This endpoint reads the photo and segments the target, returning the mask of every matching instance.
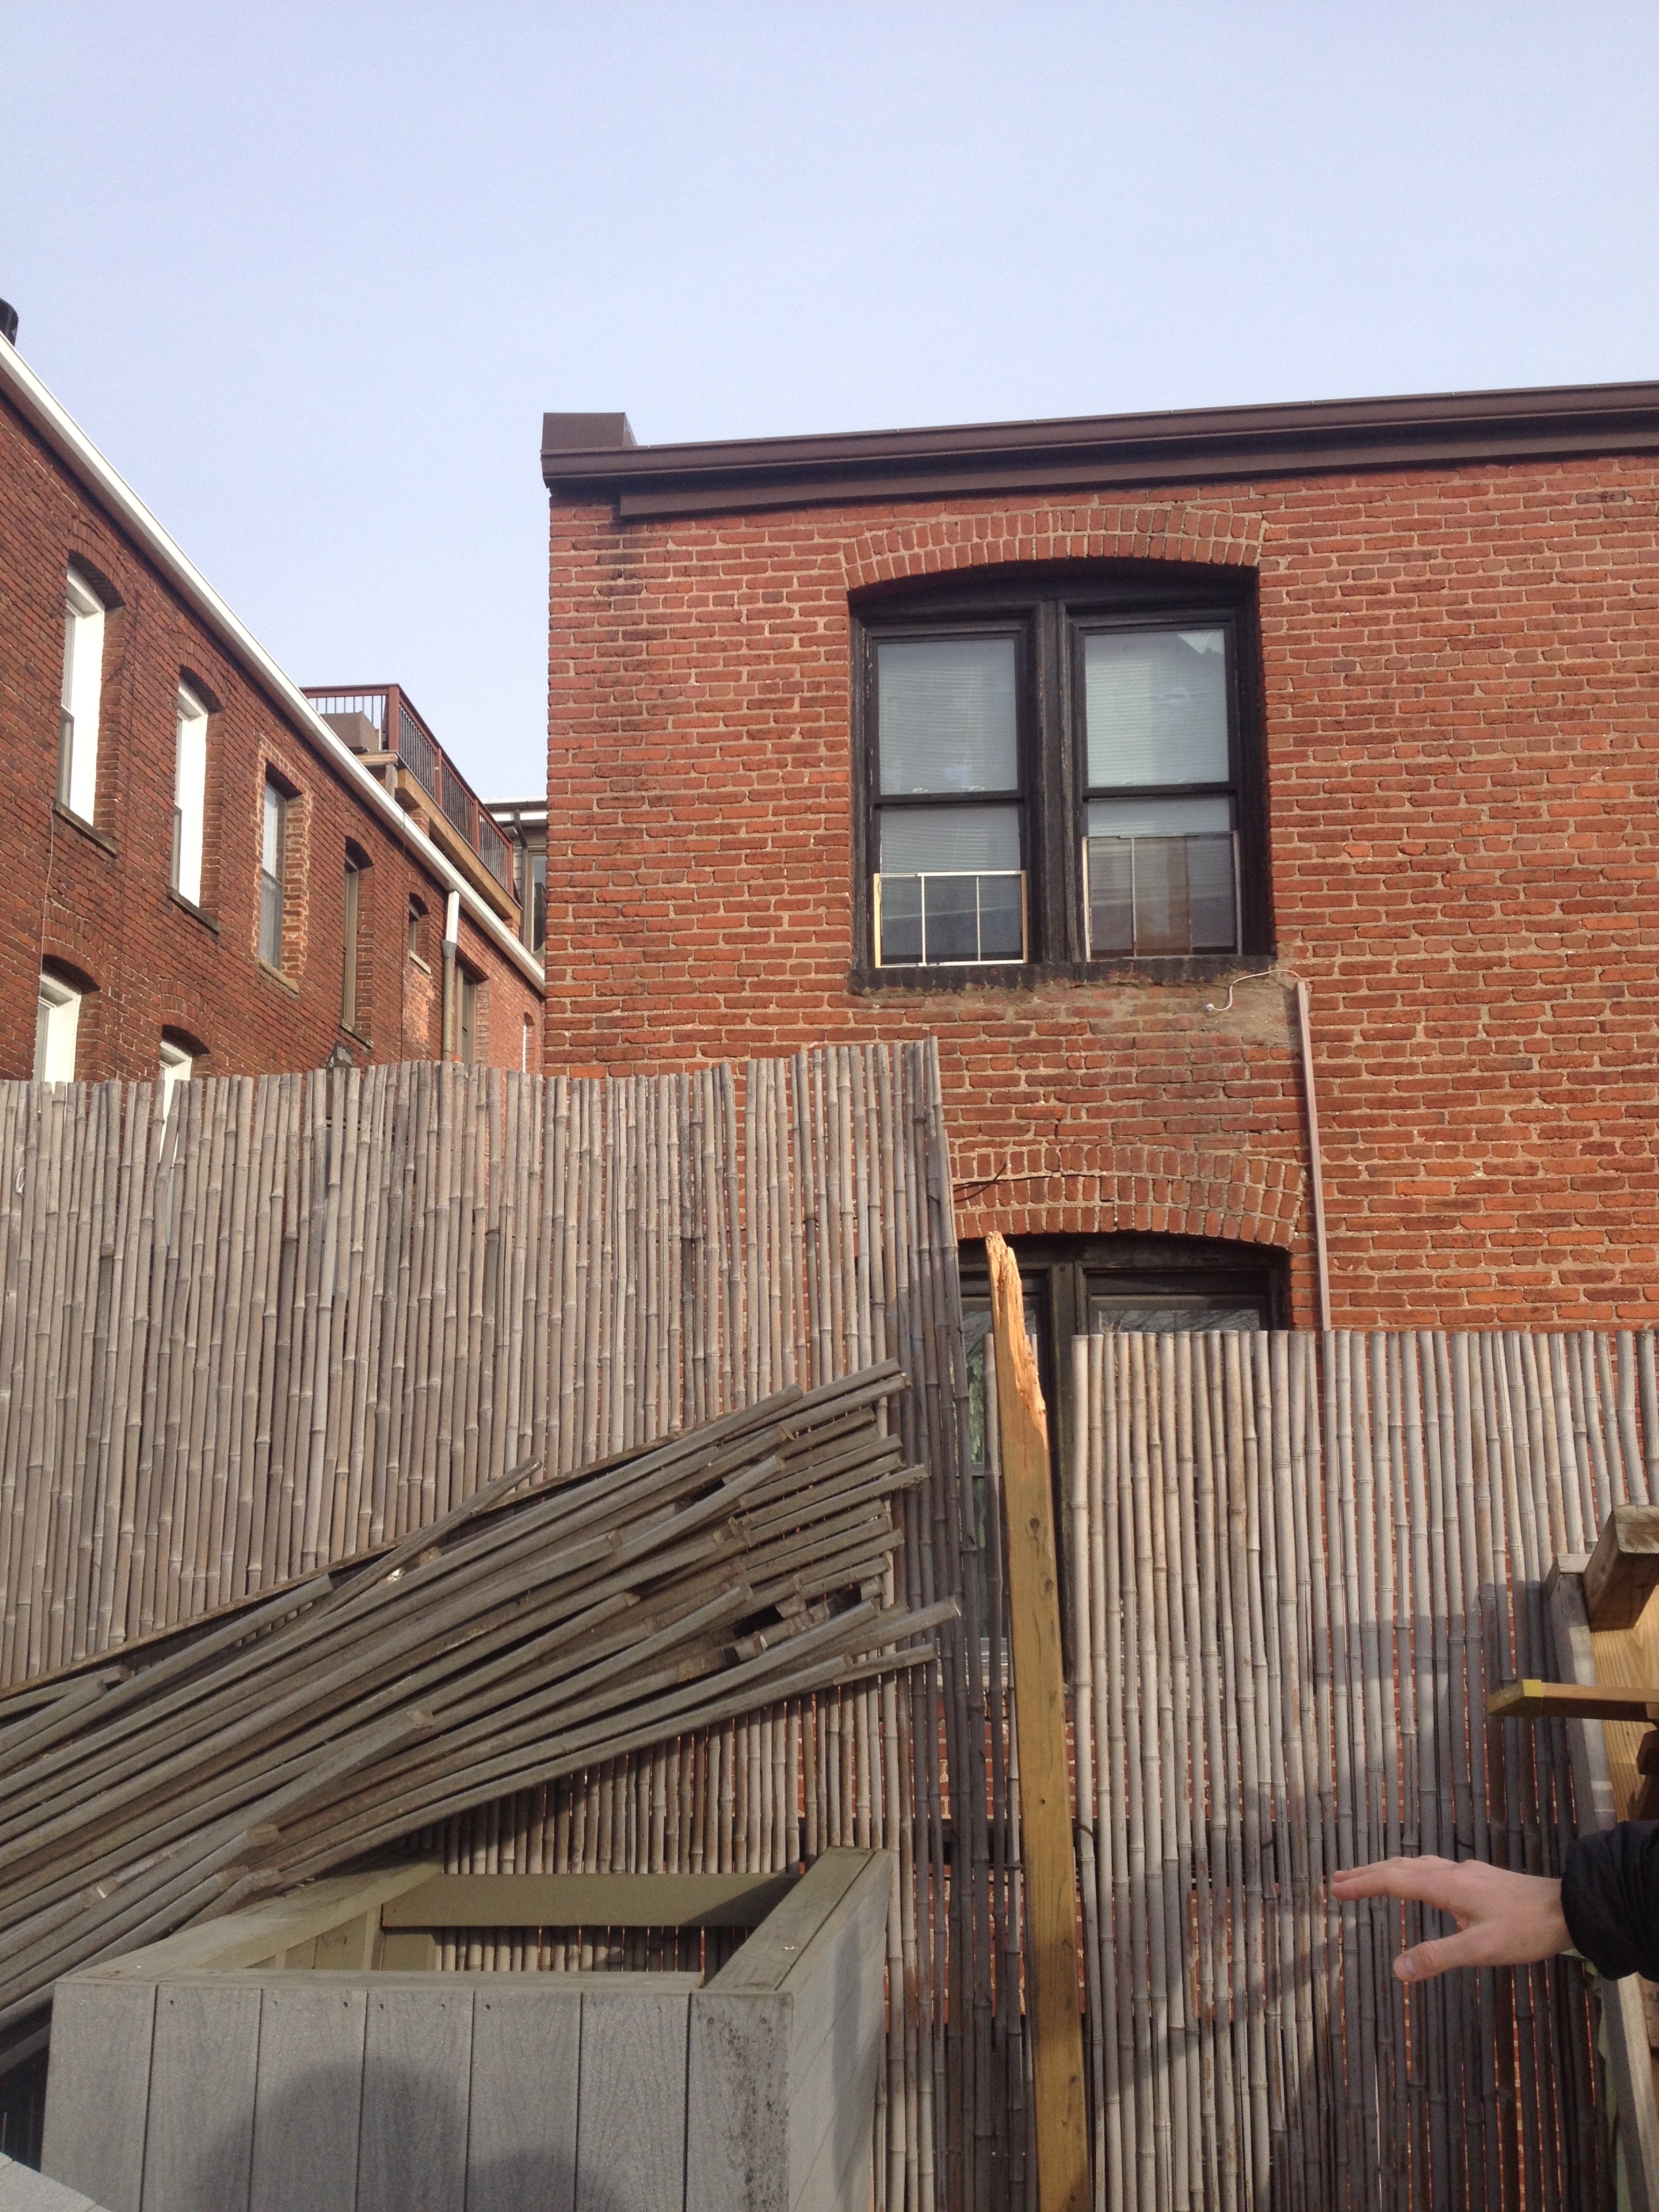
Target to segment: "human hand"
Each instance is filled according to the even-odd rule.
[[[1421,1942],[1404,1951],[1393,1963],[1395,1977],[1406,1982],[1425,1981],[1455,1966],[1530,1963],[1548,1958],[1570,1947],[1571,1940],[1560,1903],[1560,1881],[1510,1871],[1476,1861],[1452,1862],[1435,1856],[1393,1859],[1338,1872],[1331,1877],[1331,1893],[1342,1904],[1378,1895],[1424,1903],[1455,1917],[1459,1933]]]

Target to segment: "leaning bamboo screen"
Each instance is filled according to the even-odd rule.
[[[1389,1970],[1399,1946],[1443,1924],[1419,1908],[1333,1907],[1323,1886],[1330,1869],[1396,1853],[1488,1857],[1534,1873],[1558,1872],[1572,1821],[1565,1745],[1555,1729],[1482,1725],[1485,1692],[1501,1679],[1553,1674],[1541,1585],[1555,1553],[1586,1548],[1613,1503],[1659,1496],[1659,1406],[1652,1336],[1419,1334],[1095,1337],[1073,1346],[1079,1420],[1070,1482],[1071,1599],[1097,2205],[1113,2207],[1592,2207],[1612,2202],[1589,2002],[1576,1963],[1453,1976],[1407,1992]]]
[[[993,2002],[994,1893],[1009,1880],[1006,1785],[987,1719],[971,1516],[964,1503],[966,1400],[949,1174],[933,1048],[921,1045],[806,1053],[787,1060],[638,1079],[543,1079],[423,1065],[182,1085],[163,1115],[158,1085],[0,1086],[0,1680],[56,1668],[416,1528],[521,1461],[565,1470],[799,1382],[808,1386],[891,1355],[913,1377],[896,1414],[906,1453],[932,1471],[903,1500],[894,1594],[927,1602],[960,1592],[964,1617],[932,1683],[893,1682],[802,1699],[465,1817],[443,1838],[452,1867],[763,1870],[843,1842],[894,1851],[890,2048],[878,2116],[878,2197],[888,2209],[1019,2204],[1000,2080],[1019,2081],[1018,2005]],[[545,1931],[527,1960],[526,1930],[448,1945],[450,1964],[582,1966],[609,1955],[603,1931]]]

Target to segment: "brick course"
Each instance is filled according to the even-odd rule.
[[[82,1005],[76,1072],[89,1079],[154,1076],[163,1030],[176,1030],[205,1051],[200,1072],[210,1074],[315,1067],[340,1043],[359,1061],[434,1056],[441,1051],[441,989],[405,957],[408,897],[417,893],[430,909],[434,962],[447,888],[352,787],[338,766],[258,687],[171,583],[5,400],[0,403],[0,1078],[33,1072],[37,982],[44,962],[58,962],[95,988]],[[66,565],[74,557],[118,600],[106,623],[94,836],[55,806]],[[178,684],[186,678],[210,704],[202,909],[192,909],[170,891]],[[519,1066],[526,1017],[539,1042],[540,993],[463,912],[460,954],[485,980],[493,1018],[479,1023],[501,1065]],[[283,975],[257,958],[263,790],[268,768],[297,794],[289,814]],[[368,860],[360,893],[357,1028],[341,1028],[346,844]]]
[[[817,1039],[939,1036],[965,1227],[1046,1232],[1163,1226],[1290,1247],[1296,1318],[1313,1318],[1310,1225],[1292,978],[1311,982],[1335,1322],[1346,1326],[1621,1325],[1659,1322],[1659,1171],[1654,1006],[1659,938],[1659,476],[1650,458],[1454,465],[1102,497],[957,498],[619,522],[608,505],[552,506],[547,1066],[613,1070],[775,1051]],[[1255,572],[1263,672],[1277,967],[1226,983],[1069,980],[930,990],[854,988],[848,594],[964,566],[1079,559],[1132,562],[1178,578],[1178,564],[1221,562]]]

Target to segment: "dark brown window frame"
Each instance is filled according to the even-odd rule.
[[[1020,986],[1059,975],[1089,979],[1124,973],[1175,980],[1267,964],[1273,952],[1260,649],[1254,572],[1170,564],[1042,564],[1015,569],[981,570],[861,592],[851,608],[854,791],[852,984],[859,989]],[[1180,626],[1222,622],[1229,630],[1229,753],[1239,844],[1241,945],[1233,953],[1088,958],[1082,853],[1087,787],[1081,696],[1083,641],[1091,629]],[[880,811],[896,803],[878,792],[875,645],[888,638],[1012,634],[1019,637],[1018,750],[1023,866],[1026,872],[1027,960],[942,966],[878,965],[873,921],[873,885]],[[1009,803],[1005,793],[973,793],[980,804]]]

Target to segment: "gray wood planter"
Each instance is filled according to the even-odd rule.
[[[804,1876],[445,1876],[419,1864],[319,1882],[59,1982],[54,2008],[42,2170],[112,2212],[864,2212],[881,2045],[890,1861],[881,1853],[826,1852]],[[754,1933],[709,1984],[677,1973],[439,1973],[423,1969],[436,1926],[746,1925]]]

